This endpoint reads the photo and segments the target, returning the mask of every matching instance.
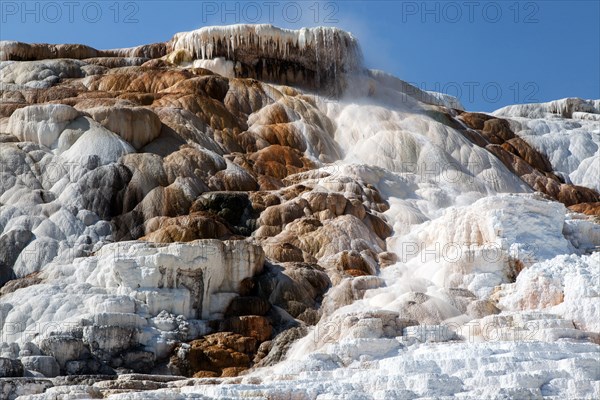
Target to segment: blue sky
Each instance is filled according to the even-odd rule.
[[[0,39],[52,43],[83,43],[98,48],[126,47],[167,40],[176,32],[192,30],[202,26],[241,23],[272,23],[279,26],[297,29],[304,26],[326,25],[339,27],[353,32],[360,40],[368,67],[385,70],[426,90],[435,90],[458,96],[468,110],[491,111],[508,104],[547,101],[567,97],[600,98],[600,2],[596,0],[584,1],[484,1],[280,1],[75,1],[13,1],[1,0],[0,5]]]

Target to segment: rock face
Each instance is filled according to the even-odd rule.
[[[44,376],[50,378],[54,378],[60,374],[60,367],[58,363],[54,357],[50,356],[42,356],[39,355],[35,356],[25,356],[20,359],[23,364],[23,366],[26,370],[38,372]]]
[[[128,49],[107,50],[101,51],[82,45],[62,45],[32,44],[5,41],[1,42],[0,61],[28,61],[61,58],[84,60],[93,64],[106,67],[128,66],[133,63],[115,63],[116,57],[141,58],[140,62],[165,56],[168,61],[174,64],[192,64],[196,67],[206,68],[228,77],[251,78],[269,82],[307,87],[316,90],[322,90],[326,93],[340,95],[346,86],[342,75],[362,69],[362,54],[357,41],[350,33],[334,28],[318,27],[296,31],[278,28],[271,25],[234,25],[225,27],[206,27],[195,31],[178,33],[170,41]]]
[[[58,137],[71,121],[77,118],[79,114],[74,108],[60,104],[61,105],[43,106],[35,106],[27,107],[16,110],[11,116],[8,123],[7,129],[21,141],[37,143],[49,148],[56,147]]]
[[[105,246],[97,255],[100,259],[91,275],[86,279],[87,283],[116,292],[127,292],[132,297],[147,304],[150,315],[157,315],[163,310],[193,319],[207,319],[214,314],[223,314],[229,303],[220,299],[224,296],[238,293],[242,281],[253,276],[261,271],[264,260],[264,256],[260,247],[252,245],[244,241],[230,241],[204,240],[189,243],[155,247],[144,243],[131,243],[123,242],[118,245]],[[107,262],[101,260],[115,256],[123,260],[113,259]]]
[[[23,376],[24,368],[23,370],[23,365],[21,361],[7,358],[0,358],[0,377],[4,378],[9,377],[19,377]]]
[[[554,171],[559,174],[566,183],[571,183],[600,191],[600,185],[595,177],[598,176],[600,155],[599,149],[600,140],[594,130],[600,117],[600,105],[598,100],[586,100],[575,98],[567,98],[547,103],[509,106],[496,111],[494,115],[508,119],[514,132],[547,158],[550,162]],[[569,148],[569,152],[565,152],[565,146]]]
[[[0,61],[6,61],[10,60],[19,61],[25,61],[55,59],[94,59],[104,57],[115,58],[113,57],[126,58],[130,58],[135,57],[148,59],[162,57],[166,52],[166,47],[164,43],[159,43],[148,45],[144,45],[132,48],[111,50],[97,50],[88,46],[79,44],[60,44],[56,45],[46,44],[31,44],[12,41],[1,41]]]
[[[382,71],[365,71],[355,37],[332,27],[291,31],[264,25],[235,25],[178,33],[169,41],[129,49],[97,50],[81,45],[53,45],[1,42],[0,54],[0,397],[63,398],[168,399],[244,397],[291,398],[500,398],[598,398],[598,251],[600,245],[597,126],[600,102],[575,99],[505,108],[491,115],[467,112],[457,99],[419,89]]]
[[[14,357],[29,348],[50,358],[27,358],[26,367],[49,377],[57,375],[56,366],[62,374],[113,373],[111,367],[149,373],[157,360],[165,359],[178,341],[186,341],[211,330],[203,320],[222,318],[233,298],[243,291],[244,281],[261,272],[264,260],[262,249],[245,241],[201,240],[187,244],[155,245],[142,242],[125,242],[105,246],[94,256],[76,259],[72,265],[49,264],[45,266],[41,279],[45,283],[25,287],[2,296],[4,308],[2,331],[9,343],[17,344]],[[260,329],[260,325],[238,324],[239,330],[248,334],[256,334],[262,341],[270,337],[270,326],[267,322],[267,327]],[[20,319],[24,315],[35,316],[26,323]]]
[[[585,331],[600,332],[600,325],[595,317],[598,312],[598,305],[596,301],[598,294],[597,287],[594,283],[598,278],[598,271],[596,267],[599,253],[597,252],[589,256],[558,256],[550,260],[538,263],[523,271],[517,278],[515,283],[502,286],[501,290],[494,294],[502,308],[508,310],[547,310],[562,315],[565,319],[572,320],[575,325]]]
[[[349,33],[333,28],[322,27],[292,31],[268,25],[238,25],[226,27],[207,27],[194,31],[176,34],[167,45],[177,54],[177,59],[188,60],[192,59],[207,60],[224,59],[231,60],[231,72],[238,76],[266,81],[276,81],[284,84],[306,86],[315,89],[331,86],[333,93],[340,93],[344,88],[335,80],[344,73],[358,70],[362,63],[362,56],[356,39]]]
[[[205,336],[199,340],[193,341],[177,349],[170,362],[170,367],[175,374],[198,377],[220,377],[235,376],[251,367],[251,361],[258,346],[257,340],[253,338],[225,332]]]
[[[325,293],[331,284],[331,280],[325,271],[317,265],[291,262],[272,265],[267,264],[264,271],[256,280],[257,294],[266,299],[272,304],[283,309],[292,316],[310,324],[314,324],[314,318]]]
[[[598,191],[587,187],[566,183],[564,177],[566,171],[558,169],[555,174],[547,155],[537,150],[520,137],[516,136],[507,120],[495,118],[489,115],[473,113],[462,113],[459,118],[472,129],[478,133],[468,132],[464,135],[477,144],[486,148],[500,159],[507,167],[531,186],[535,190],[544,193],[568,206],[576,205],[580,203],[597,202],[600,198]],[[498,114],[502,114],[504,111],[499,110]],[[587,162],[592,162],[593,156]]]
[[[597,202],[593,203],[581,203],[573,205],[569,207],[571,210],[593,216],[600,217],[600,202]]]
[[[94,108],[86,108],[85,112],[89,114],[94,120],[99,122],[110,131],[114,132],[124,140],[131,144],[136,150],[139,150],[159,136],[161,131],[161,122],[158,116],[148,109],[140,107],[98,107]]]

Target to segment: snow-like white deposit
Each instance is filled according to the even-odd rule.
[[[440,286],[450,288],[456,287],[468,289],[481,298],[488,297],[497,285],[506,282],[510,275],[518,273],[512,269],[530,265],[539,260],[544,260],[558,254],[570,253],[574,250],[570,242],[562,234],[566,209],[559,203],[535,199],[529,196],[492,196],[481,199],[470,206],[449,209],[439,218],[423,224],[407,235],[389,241],[397,254],[401,254],[401,261],[405,262],[409,275],[415,278],[428,279]]]
[[[569,98],[546,103],[509,106],[496,111],[494,115],[509,119],[514,132],[543,154],[547,156],[554,170],[562,174],[568,182],[600,190],[600,125],[597,121],[600,117],[600,101]]]
[[[227,60],[222,57],[218,57],[218,58],[206,60],[207,59],[202,59],[194,60],[193,65],[196,68],[203,68],[208,69],[225,77],[231,78],[235,78],[235,66],[233,61]]]
[[[50,336],[69,334],[78,327],[87,326],[91,334],[83,341],[90,344],[95,340],[94,327],[112,327],[115,331],[110,342],[100,347],[104,351],[129,348],[136,343],[155,354],[157,358],[165,357],[178,340],[185,340],[188,334],[192,337],[203,332],[193,328],[202,320],[221,317],[232,299],[238,295],[241,282],[259,272],[263,268],[264,256],[261,248],[244,241],[201,240],[196,242],[173,244],[166,246],[155,245],[144,242],[122,242],[104,246],[94,256],[76,259],[70,264],[51,263],[45,266],[39,276],[45,283],[24,288],[3,296],[0,333],[4,342],[23,344],[33,341],[39,346]],[[126,343],[119,343],[128,333],[130,337]],[[185,322],[185,328],[176,320],[177,316]],[[119,328],[127,331],[120,335]]]
[[[518,117],[534,119],[539,118],[547,118],[557,116],[568,118],[572,118],[575,112],[583,113],[600,114],[600,100],[586,100],[578,98],[566,98],[545,103],[537,103],[510,105],[497,110],[492,114],[502,117]]]
[[[113,400],[130,400],[155,399],[159,400],[245,398],[342,400],[347,399],[371,399],[376,400],[399,399],[497,399],[501,398],[520,399],[560,398],[567,399],[594,399],[600,394],[600,376],[598,372],[598,345],[588,343],[521,341],[515,342],[494,341],[482,343],[465,343],[443,342],[417,343],[407,346],[403,338],[377,338],[377,331],[368,336],[349,339],[330,345],[325,351],[308,355],[305,359],[285,362],[267,371],[241,378],[241,383],[206,384],[200,380],[195,384],[186,380],[184,384],[173,383],[170,388],[147,392],[115,394],[108,397]],[[33,399],[47,399],[50,397],[40,396]]]
[[[600,253],[596,252],[591,255],[584,256],[568,255],[559,255],[551,259],[534,264],[520,273],[515,283],[501,286],[501,290],[494,295],[499,299],[498,304],[504,310],[514,311],[523,310],[545,310],[561,315],[566,319],[571,320],[581,329],[600,333],[600,308],[598,284],[600,280]]]
[[[412,93],[412,87],[404,88],[399,81],[398,87],[390,86],[387,79],[381,81],[376,77],[375,81],[365,79],[356,81],[353,96],[362,86],[364,98],[347,98],[326,105],[329,115],[337,124],[336,139],[345,155],[344,162],[369,164],[417,181],[421,188],[413,194],[427,198],[438,209],[447,207],[475,194],[480,196],[496,192],[527,192],[528,188],[495,157],[485,150],[473,144],[458,131],[435,119],[445,116],[437,108],[421,102],[419,96]],[[402,197],[389,193],[389,197]],[[370,92],[369,98],[364,95],[366,91]]]
[[[464,111],[465,109],[464,107],[458,98],[445,93],[438,92],[432,91],[427,91],[427,93],[433,96],[445,107]]]

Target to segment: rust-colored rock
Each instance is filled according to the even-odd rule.
[[[591,203],[581,203],[573,205],[569,207],[570,210],[588,215],[599,217],[600,217],[600,202],[593,202]]]
[[[302,217],[305,216],[304,209],[308,206],[308,202],[302,198],[293,200],[280,205],[275,205],[267,208],[260,216],[259,220],[261,225],[279,226],[284,225]]]
[[[304,256],[302,250],[290,243],[285,242],[283,243],[266,243],[263,247],[266,257],[276,261],[283,262],[300,262],[304,261]]]
[[[486,114],[480,113],[475,113],[465,112],[460,114],[459,118],[467,124],[471,128],[477,130],[484,130],[485,122],[491,119],[494,119],[494,117]]]
[[[283,179],[289,175],[315,168],[315,164],[307,158],[299,151],[290,147],[277,145],[273,145],[253,153],[250,159],[254,164],[254,169],[256,173],[273,177],[277,179]]]
[[[481,133],[492,143],[500,144],[506,141],[516,138],[515,134],[512,131],[509,124],[506,120],[494,118],[489,118],[484,123],[483,129],[481,129]]]
[[[207,215],[204,213],[193,213],[191,214],[173,218],[161,217],[154,218],[146,223],[146,235],[140,239],[143,240],[160,243],[187,242],[199,239],[219,239],[224,240],[228,239],[233,235],[226,225],[226,222],[215,216]]]
[[[360,269],[348,269],[344,271],[344,273],[353,277],[366,276],[370,274]]]
[[[195,378],[213,378],[220,377],[220,375],[218,372],[212,371],[198,371],[194,373],[192,377]]]
[[[40,278],[39,273],[40,272],[36,272],[19,279],[12,280],[6,283],[0,290],[0,296],[8,294],[13,292],[19,289],[38,284],[42,282],[41,276]]]
[[[396,264],[398,262],[399,258],[397,254],[392,252],[383,252],[379,254],[378,255],[378,259],[379,263],[382,268]]]
[[[251,361],[258,348],[258,343],[256,339],[229,332],[221,332],[208,335],[175,349],[169,365],[172,371],[191,377],[209,377],[232,376],[243,371],[251,366]]]
[[[328,265],[334,266],[340,271],[347,271],[351,270],[356,271],[361,271],[363,275],[368,275],[373,274],[377,271],[374,270],[372,265],[368,263],[359,252],[354,250],[352,251],[343,251],[328,259]]]
[[[459,117],[473,131],[466,129],[462,130],[464,136],[472,142],[485,148],[499,158],[506,167],[517,175],[532,188],[547,195],[569,207],[581,203],[594,203],[600,201],[600,194],[593,189],[565,183],[557,175],[553,173],[551,164],[547,157],[535,149],[522,139],[516,136],[512,131],[508,121],[481,113],[468,113],[464,112]],[[594,213],[593,208],[584,206],[580,209]]]
[[[518,156],[524,160],[535,169],[544,172],[550,172],[552,171],[550,163],[546,157],[533,148],[521,138],[517,138],[515,137],[505,142],[502,146],[504,149]]]

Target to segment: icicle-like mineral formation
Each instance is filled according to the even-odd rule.
[[[362,63],[362,54],[357,41],[350,33],[331,27],[303,28],[299,30],[290,30],[278,28],[271,25],[233,25],[227,26],[206,27],[189,32],[177,33],[169,43],[169,51],[186,51],[194,59],[213,59],[221,57],[236,62],[236,75],[285,84],[299,84],[315,89],[324,89],[338,94],[343,87],[343,74],[361,69]]]

